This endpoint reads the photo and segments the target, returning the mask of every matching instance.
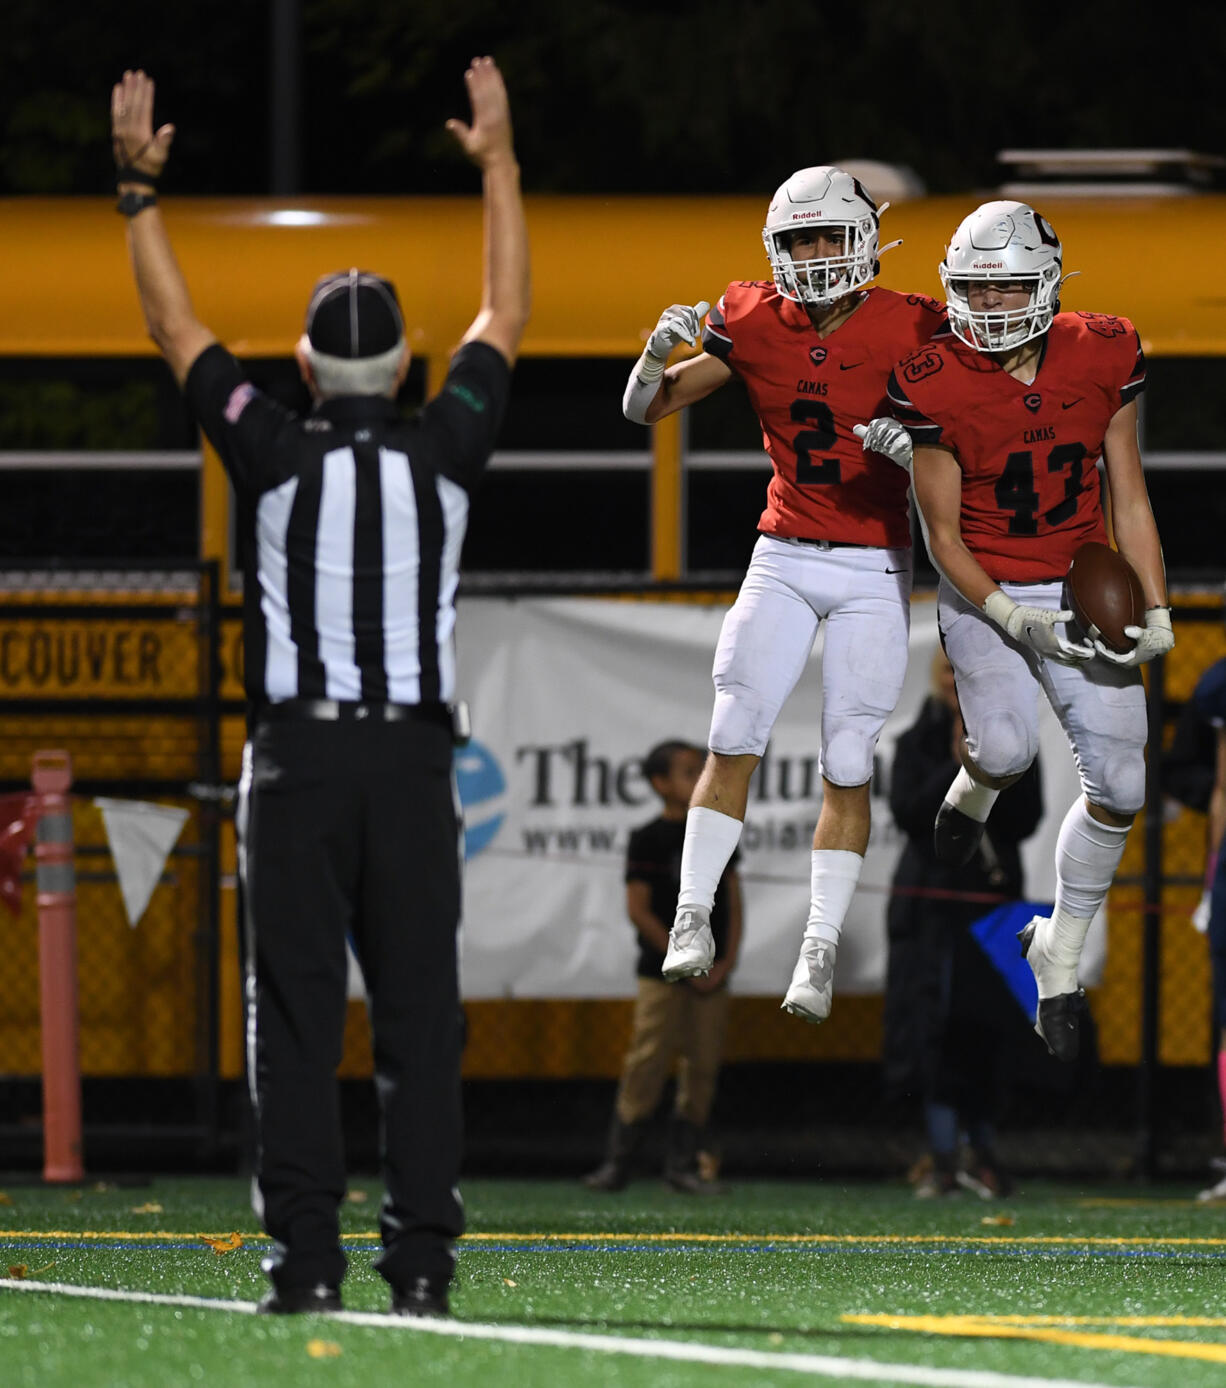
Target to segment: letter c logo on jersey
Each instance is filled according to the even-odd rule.
[[[911,355],[902,365],[903,379],[911,385],[936,374],[943,368],[944,360],[942,354],[931,349],[926,349]]]
[[[821,366],[826,360],[828,353],[826,348],[821,346],[815,346],[809,349],[809,357],[812,364],[816,367]]]
[[[507,785],[502,769],[487,747],[475,740],[454,753],[454,764],[457,784],[465,816],[464,840],[465,858],[470,860],[491,844],[505,819]]]
[[[1031,392],[1023,397],[1023,403],[1027,409],[1036,414],[1040,409],[1042,405],[1042,400],[1041,395],[1037,392]]]

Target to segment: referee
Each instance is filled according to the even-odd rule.
[[[473,120],[447,126],[484,178],[484,297],[438,395],[409,423],[393,402],[410,360],[400,307],[390,282],[357,269],[326,277],[313,290],[296,356],[315,403],[306,418],[287,412],[252,386],[240,365],[196,318],[155,198],[174,130],[152,127],[154,84],[143,72],[127,72],[111,94],[118,185],[136,283],[148,328],[221,456],[239,500],[244,551],[244,664],[250,719],[239,805],[240,864],[245,885],[249,1062],[258,1142],[255,1205],[276,1248],[263,1266],[273,1282],[259,1309],[279,1313],[338,1309],[346,1259],[340,1248],[338,1212],[346,1182],[336,1076],[346,1010],[346,936],[353,940],[369,995],[385,1186],[378,1268],[390,1285],[393,1312],[444,1315],[464,1215],[456,1187],[461,1151],[460,1050],[457,939],[460,910],[459,822],[452,774],[455,592],[471,492],[493,447],[530,301],[528,249],[506,91],[492,58],[477,58],[465,74]]]

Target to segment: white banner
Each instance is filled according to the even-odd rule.
[[[635,937],[625,912],[624,857],[629,830],[656,817],[660,803],[641,772],[641,758],[656,743],[675,736],[705,747],[713,694],[710,668],[724,609],[688,604],[565,598],[531,600],[471,598],[461,603],[458,633],[459,689],[471,703],[474,741],[456,755],[468,848],[462,950],[464,995],[468,997],[622,997],[634,994]],[[808,667],[783,712],[751,789],[740,862],[745,895],[745,939],[732,987],[743,994],[782,996],[792,972],[808,908],[811,837],[820,806],[819,741],[821,635]],[[885,973],[885,913],[889,884],[902,843],[885,798],[894,743],[914,720],[929,689],[931,660],[938,644],[935,601],[919,600],[913,605],[910,665],[902,698],[881,739],[873,793],[873,830],[861,882],[849,914],[838,958],[837,988],[844,993],[882,991]],[[1054,843],[1064,812],[1081,791],[1064,734],[1043,700],[1041,755],[1047,814],[1023,852],[1029,897],[1049,901],[1054,893]],[[1096,928],[1084,962],[1083,981],[1093,981],[1101,969],[1102,932]]]

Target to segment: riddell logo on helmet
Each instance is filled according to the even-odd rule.
[[[973,269],[980,270],[987,270],[1002,269],[1006,268],[1005,263],[998,261],[986,261],[982,262],[975,262],[972,266]]]
[[[792,220],[797,221],[809,221],[813,219],[820,219],[823,215],[820,210],[797,212],[792,214]]]

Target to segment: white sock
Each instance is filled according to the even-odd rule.
[[[838,945],[845,917],[854,893],[864,862],[863,855],[851,851],[814,849],[811,858],[811,902],[804,934],[806,939],[814,938]]]
[[[1080,797],[1068,811],[1059,832],[1056,854],[1057,888],[1055,902],[1056,912],[1080,918],[1092,918],[1103,903],[1123,854],[1129,829],[1103,824],[1091,816],[1084,797]]]
[[[974,780],[963,766],[958,772],[945,796],[945,801],[965,815],[980,823],[985,823],[1000,791],[982,784]]]
[[[1041,952],[1047,962],[1035,972],[1041,998],[1077,990],[1077,969],[1088,928],[1103,902],[1124,851],[1128,829],[1102,824],[1091,816],[1083,796],[1067,812],[1058,837],[1056,857],[1057,881],[1056,903],[1052,918],[1042,930]]]
[[[742,821],[714,810],[703,807],[693,807],[687,814],[680,873],[678,908],[685,906],[699,906],[709,911],[712,907],[718,883],[739,841],[743,826]]]

